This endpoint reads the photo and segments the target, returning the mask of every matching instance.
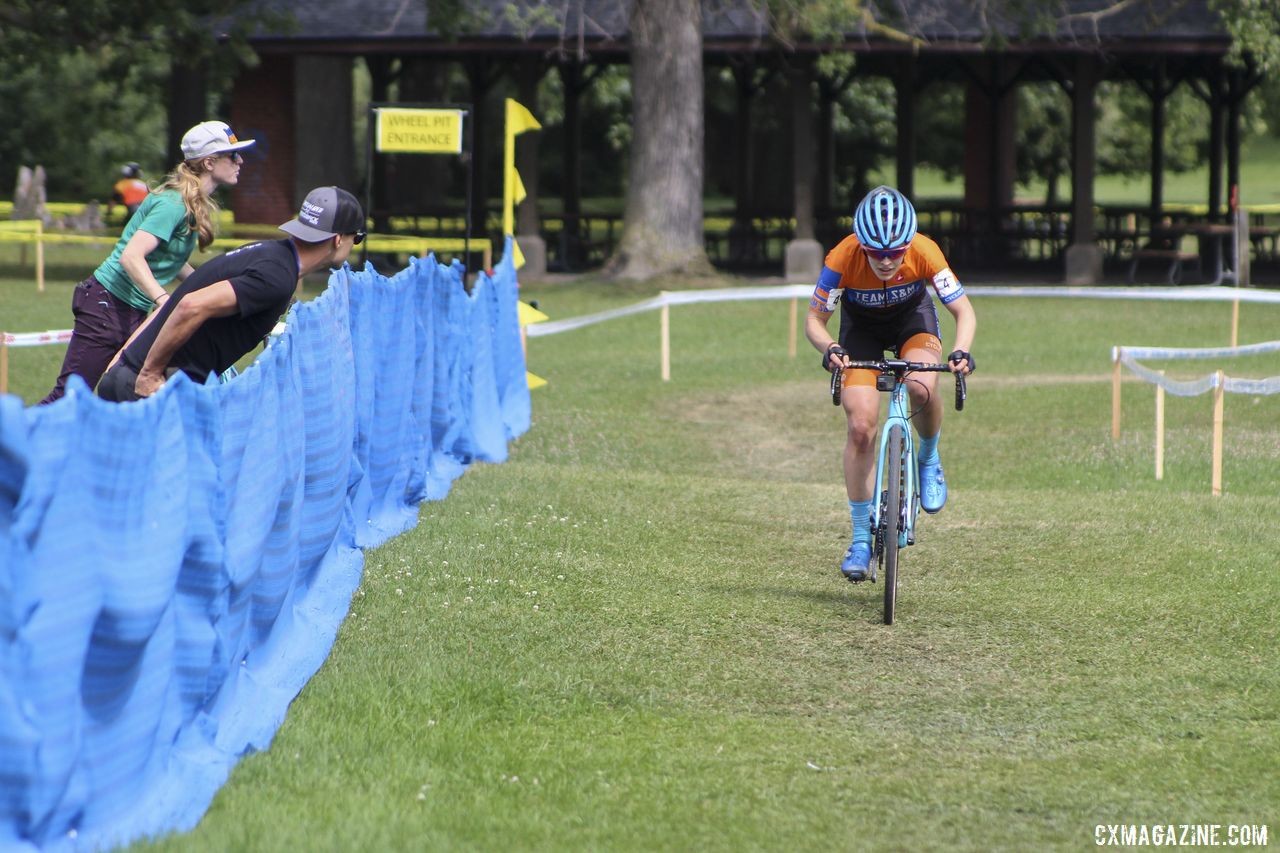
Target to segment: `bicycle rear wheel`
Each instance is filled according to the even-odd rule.
[[[883,521],[884,538],[882,556],[884,591],[884,624],[894,624],[897,590],[897,574],[899,550],[899,534],[905,517],[903,503],[904,498],[905,472],[903,465],[906,437],[901,425],[894,425],[889,431],[887,454],[886,486],[887,496]]]

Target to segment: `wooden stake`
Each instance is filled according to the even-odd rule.
[[[1219,370],[1216,374],[1217,381],[1214,390],[1212,461],[1212,496],[1221,496],[1222,490],[1223,425],[1224,396],[1225,392],[1224,383],[1225,376],[1223,371]]]
[[[1238,346],[1239,310],[1239,299],[1233,300],[1230,346],[1233,347]]]
[[[37,286],[38,292],[44,292],[45,288],[44,275],[43,223],[37,219],[35,235],[36,243],[36,264]]]
[[[661,365],[661,381],[670,381],[670,319],[669,305],[664,303],[660,309]]]
[[[1121,371],[1120,350],[1117,346],[1113,353],[1112,396],[1112,413],[1111,436],[1113,441],[1118,441],[1120,437],[1121,411]]]
[[[794,298],[790,300],[788,353],[790,358],[794,359],[797,354],[797,334],[798,312],[798,300]]]
[[[8,379],[8,346],[3,336],[3,332],[0,332],[0,394],[7,393]]]
[[[1165,432],[1165,391],[1162,385],[1157,384],[1156,389],[1155,414],[1156,422],[1155,453],[1155,478],[1158,482],[1163,479],[1164,467]]]

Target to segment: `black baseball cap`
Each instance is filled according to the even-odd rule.
[[[365,219],[361,205],[352,193],[335,186],[327,186],[314,189],[308,193],[300,208],[297,217],[279,226],[280,230],[307,242],[320,242],[338,234],[351,234],[364,231]]]

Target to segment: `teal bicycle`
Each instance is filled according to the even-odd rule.
[[[920,508],[920,492],[907,384],[911,373],[930,372],[951,372],[946,364],[913,362],[896,359],[851,361],[847,368],[833,370],[831,378],[832,404],[839,405],[844,369],[865,369],[878,371],[876,389],[891,395],[888,414],[880,432],[875,478],[877,501],[873,501],[871,517],[873,548],[869,579],[875,583],[880,568],[884,576],[884,623],[893,624],[897,599],[899,550],[915,543],[917,518]],[[967,395],[965,374],[956,373],[955,408],[962,411]]]

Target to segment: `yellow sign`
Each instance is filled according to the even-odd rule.
[[[462,111],[441,109],[377,108],[376,150],[383,153],[462,153]]]

